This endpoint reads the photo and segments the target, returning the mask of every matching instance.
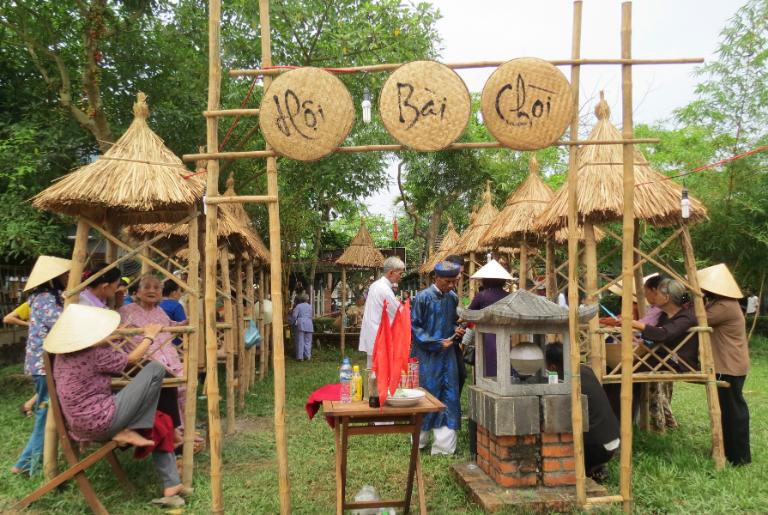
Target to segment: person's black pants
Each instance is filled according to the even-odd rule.
[[[743,396],[743,387],[747,376],[736,376],[717,374],[718,380],[728,381],[730,388],[717,387],[722,419],[722,427],[725,455],[728,461],[734,465],[742,465],[751,463],[751,458],[749,428],[749,412],[747,404]]]
[[[612,458],[616,451],[607,451],[602,444],[592,444],[585,442],[584,445],[584,458],[585,472],[588,477],[596,469],[605,464]]]
[[[463,357],[463,353],[459,345],[453,345],[457,362],[459,385],[459,396],[461,395],[467,376],[467,372],[465,363]]]

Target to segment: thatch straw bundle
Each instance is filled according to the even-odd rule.
[[[580,226],[585,221],[597,224],[621,220],[623,215],[623,164],[622,144],[607,145],[585,145],[579,149],[577,180],[577,209]],[[681,223],[681,201],[682,187],[651,168],[641,152],[634,150],[634,170],[636,187],[634,191],[634,217],[655,226],[667,226]],[[537,219],[536,228],[545,232],[551,232],[567,226],[567,188],[560,188],[550,205]],[[601,91],[601,98],[594,111],[599,120],[587,140],[622,140],[622,134],[609,120],[610,111]],[[691,198],[689,223],[694,223],[707,218],[706,209],[698,200]]]
[[[363,268],[378,268],[383,266],[384,261],[384,257],[381,253],[375,246],[371,236],[365,225],[365,220],[361,218],[360,228],[349,246],[341,256],[334,262],[338,265]]]
[[[474,252],[481,252],[491,249],[489,245],[483,243],[482,240],[489,226],[499,214],[498,210],[493,206],[490,188],[490,182],[487,182],[485,191],[483,195],[483,204],[471,220],[470,224],[460,236],[459,240],[454,248],[452,249],[451,254],[464,255]]]
[[[32,201],[34,206],[41,209],[74,216],[87,216],[98,222],[137,223],[178,220],[187,216],[189,208],[202,197],[205,182],[199,177],[184,178],[189,172],[180,159],[164,146],[163,141],[147,125],[149,110],[145,101],[146,96],[140,92],[133,107],[134,119],[128,129],[116,143],[99,159],[68,174],[34,197]]]
[[[537,216],[544,211],[554,196],[552,189],[544,183],[539,174],[539,166],[535,154],[532,154],[529,161],[529,173],[527,178],[509,197],[504,208],[490,225],[481,242],[494,248],[503,245],[519,245],[522,240],[534,246],[547,236],[535,230],[534,225]]]
[[[433,271],[436,264],[444,260],[448,256],[450,255],[452,250],[458,242],[459,238],[459,234],[457,233],[451,220],[449,218],[447,231],[443,238],[441,243],[436,252],[419,267],[418,273],[427,274]]]
[[[568,228],[564,227],[556,231],[554,235],[554,240],[557,245],[562,245],[568,242]],[[605,237],[605,233],[598,227],[594,226],[595,239],[598,243]],[[578,226],[577,231],[578,241],[583,242],[585,238],[583,226]]]

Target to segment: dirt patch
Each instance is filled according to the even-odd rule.
[[[238,434],[256,433],[267,432],[273,432],[274,426],[272,417],[245,417],[241,416],[235,420],[235,433]]]

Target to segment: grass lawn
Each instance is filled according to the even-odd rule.
[[[703,386],[677,383],[672,406],[681,427],[662,436],[637,432],[634,437],[634,490],[636,513],[677,513],[684,514],[765,513],[768,509],[768,464],[764,458],[768,449],[768,339],[759,339],[752,344],[752,369],[744,390],[750,407],[753,465],[716,472],[708,455],[710,444],[705,392]],[[315,353],[314,361],[302,364],[287,358],[287,421],[292,504],[294,513],[334,513],[335,506],[334,452],[333,433],[320,415],[310,422],[303,408],[307,395],[320,385],[337,381],[338,354],[327,349]],[[251,391],[244,413],[239,414],[236,433],[224,438],[224,472],[225,510],[240,514],[277,513],[279,509],[272,419],[273,407],[271,381],[265,380]],[[0,512],[42,482],[41,477],[19,478],[8,473],[29,434],[33,420],[20,417],[16,406],[31,394],[31,383],[21,375],[21,366],[0,368]],[[406,436],[396,435],[350,439],[348,492],[353,494],[366,483],[375,485],[383,497],[400,497],[404,482],[409,446]],[[155,512],[146,502],[159,494],[158,483],[149,460],[137,462],[125,455],[120,457],[139,491],[132,499],[125,496],[103,462],[88,474],[110,514],[129,514]],[[454,457],[422,456],[429,511],[433,513],[481,513],[450,477],[449,465],[468,460],[467,432],[460,433],[458,454]],[[68,484],[61,493],[48,495],[28,509],[30,513],[80,514],[89,512],[75,484]],[[194,485],[197,491],[183,512],[187,513],[209,513],[208,454],[200,454]],[[618,493],[618,463],[612,462],[609,492]],[[364,356],[355,352],[351,357],[354,363],[364,363]],[[600,512],[619,513],[617,506]],[[205,415],[204,404],[199,411],[201,418]]]

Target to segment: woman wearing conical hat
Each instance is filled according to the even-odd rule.
[[[750,364],[745,322],[738,300],[743,297],[741,290],[725,264],[719,264],[698,271],[697,276],[700,287],[706,298],[707,323],[712,329],[711,339],[715,370],[718,380],[727,381],[730,386],[726,388],[718,387],[718,395],[721,409],[723,438],[726,458],[734,466],[749,464],[751,460],[749,425],[749,410],[743,395],[743,388]]]
[[[33,267],[24,290],[29,292],[30,317],[24,368],[25,374],[31,375],[35,387],[36,399],[34,403],[35,420],[32,433],[25,447],[11,471],[15,474],[33,474],[41,463],[44,443],[44,432],[47,414],[48,395],[43,358],[43,341],[61,313],[63,302],[61,295],[71,264],[70,260],[49,256],[40,256]]]
[[[72,304],[65,309],[45,340],[44,349],[55,357],[53,368],[56,391],[69,433],[80,440],[101,442],[111,440],[151,451],[155,469],[163,484],[163,497],[153,500],[154,504],[169,507],[183,506],[186,502],[181,498],[192,492],[181,484],[174,454],[172,416],[157,410],[166,369],[159,361],[145,362],[151,347],[161,330],[161,324],[149,324],[144,327],[140,343],[128,352],[111,345],[121,338],[113,333],[120,323],[120,315],[115,311],[86,305]],[[111,378],[140,363],[146,363],[122,390],[115,394],[111,389]],[[152,429],[152,439],[144,438],[137,430]]]

